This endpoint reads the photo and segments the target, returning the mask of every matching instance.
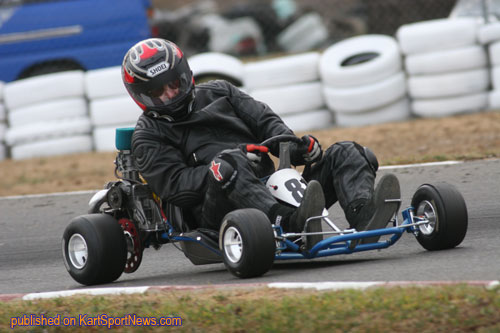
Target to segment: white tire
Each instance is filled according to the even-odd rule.
[[[483,46],[477,45],[473,45],[460,48],[441,51],[414,54],[408,55],[405,60],[405,67],[408,74],[413,75],[418,75],[435,74],[449,72],[454,72],[474,69],[488,67],[487,51]]]
[[[38,157],[42,157],[62,155],[81,153],[89,152],[92,151],[92,140],[90,135],[79,135],[75,136],[72,136],[60,138],[56,138],[34,142],[13,146],[11,149],[11,153],[12,159],[18,160]]]
[[[478,24],[476,18],[466,17],[449,19],[447,18],[419,22],[403,25],[397,30],[396,35],[403,53],[408,54],[422,53],[448,49],[458,48],[472,45],[476,43],[477,38]]]
[[[259,101],[266,103],[276,113],[280,115],[286,115],[320,109],[324,107],[325,105],[320,82],[312,82],[310,83],[306,83],[284,86],[277,88],[270,88],[254,90],[251,94],[252,97]]]
[[[466,95],[485,91],[488,89],[490,81],[488,68],[459,72],[434,75],[416,76],[410,76],[408,79],[408,90],[411,97],[416,99],[420,99],[447,97],[451,97],[461,95]]]
[[[214,52],[208,52],[195,55],[188,59],[189,64],[196,82],[202,81],[206,78],[218,78],[227,80],[237,86],[242,86],[243,82],[243,65],[242,61],[235,57],[226,54]]]
[[[323,89],[326,103],[330,110],[344,113],[349,112],[358,112],[378,108],[391,103],[402,98],[406,93],[406,80],[405,73],[401,71],[390,77],[378,82],[362,86],[346,88],[335,88],[324,85]]]
[[[116,124],[131,123],[135,123],[140,115],[142,114],[142,110],[128,95],[126,96],[110,97],[91,101],[89,109],[91,121],[94,126],[104,126]]]
[[[500,66],[500,41],[498,41],[491,44],[490,44],[488,52],[489,52],[489,55],[491,66]]]
[[[3,142],[7,131],[7,125],[4,123],[0,122],[0,143]]]
[[[327,110],[315,110],[297,114],[288,115],[281,118],[287,126],[294,132],[308,131],[328,128],[334,126],[333,119],[333,115],[331,111]]]
[[[135,123],[125,124],[109,126],[99,127],[94,128],[93,133],[93,141],[96,152],[112,152],[116,151],[115,137],[116,135],[116,128],[131,127],[135,127]]]
[[[318,65],[320,56],[318,52],[309,52],[303,54],[287,56],[277,58],[269,60],[265,60],[244,64],[244,84],[245,88],[250,90],[259,89],[266,87],[275,87],[283,85],[289,85],[297,83],[319,81]]]
[[[478,112],[478,111],[485,110],[488,106],[488,93],[486,92],[479,93],[459,96],[455,97],[431,99],[414,99],[411,106],[413,114],[422,117],[444,117],[458,114]]]
[[[488,109],[491,110],[500,110],[500,89],[498,90],[492,90],[488,92]]]
[[[389,105],[377,109],[369,110],[362,112],[351,112],[345,113],[335,112],[335,121],[338,127],[356,127],[369,125],[408,120],[410,117],[410,104],[408,98],[405,97]]]
[[[7,116],[6,118],[6,111],[4,106],[1,102],[0,104],[0,122],[6,120]]]
[[[493,22],[495,23],[491,23],[484,25],[480,26],[478,32],[478,39],[480,43],[484,45],[487,44],[500,40],[500,22]]]
[[[90,100],[107,97],[116,96],[129,95],[122,80],[121,73],[121,66],[114,66],[111,67],[87,71],[85,74],[84,82],[86,95]]]
[[[62,98],[75,97],[83,97],[85,93],[84,84],[84,72],[79,70],[77,71],[69,71],[37,76],[7,83],[4,88],[4,94],[5,104],[9,110],[33,104]]]
[[[4,144],[0,142],[0,161],[5,160],[7,157],[7,148]]]
[[[9,124],[12,127],[23,126],[32,123],[55,120],[82,117],[87,116],[88,113],[87,108],[87,101],[82,97],[61,99],[45,102],[10,110],[8,114]]]
[[[351,87],[361,85],[365,85],[379,81],[391,76],[400,71],[402,67],[402,61],[401,56],[397,42],[393,37],[382,35],[364,35],[346,39],[331,46],[325,50],[320,59],[319,70],[323,83],[329,86],[338,88]],[[364,55],[370,55],[370,60],[349,64],[349,61],[357,58],[361,59]]]
[[[287,52],[292,53],[305,52],[322,45],[328,38],[328,31],[322,20],[321,16],[317,13],[310,12],[312,13],[305,14],[300,17],[278,34],[276,38],[278,45]]]
[[[495,90],[499,89],[500,91],[500,66],[496,66],[491,68],[491,76],[492,90]]]
[[[33,123],[27,125],[14,127],[10,127],[7,131],[5,138],[7,143],[12,146],[35,141],[83,134],[87,134],[91,133],[91,125],[89,117],[79,117],[81,118],[64,119]]]

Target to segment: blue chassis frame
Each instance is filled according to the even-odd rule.
[[[360,232],[354,232],[347,234],[330,237],[323,240],[314,245],[309,251],[300,251],[300,247],[287,239],[281,240],[284,246],[277,249],[278,252],[274,260],[309,259],[358,252],[388,248],[397,242],[405,231],[410,233],[414,233],[418,232],[417,225],[428,223],[426,219],[419,217],[413,215],[413,208],[409,207],[402,212],[403,218],[403,222],[399,225],[393,227],[373,230]],[[392,235],[392,237],[382,242],[371,243],[367,244],[359,244],[353,249],[348,248],[352,240],[384,235]],[[285,250],[292,250],[292,252],[279,252]],[[397,224],[397,218],[393,221]]]
[[[350,233],[329,237],[323,240],[314,245],[309,251],[305,250],[301,250],[300,246],[283,237],[282,227],[278,226],[274,226],[277,237],[281,246],[276,249],[275,260],[311,259],[315,258],[366,251],[383,249],[394,245],[401,237],[404,232],[413,233],[415,234],[419,232],[417,226],[423,224],[430,223],[426,218],[413,215],[413,207],[409,207],[402,211],[403,221],[401,224],[397,225],[397,215],[393,220],[394,226],[392,227],[360,232],[345,230],[336,233]],[[180,235],[174,235],[172,226],[167,222],[170,227],[170,231],[161,235],[162,238],[171,241],[185,241],[196,242],[205,247],[209,250],[221,256],[223,255],[220,250],[208,246],[197,239]],[[393,235],[390,238],[382,242],[363,244],[359,244],[353,249],[349,248],[352,240],[384,235]],[[311,234],[303,233],[301,234],[288,234],[287,237],[304,236]]]

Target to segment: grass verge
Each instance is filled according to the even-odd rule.
[[[20,317],[25,314],[53,318],[60,317],[60,326],[31,326],[19,327],[15,330],[40,332],[87,331],[108,331],[109,318],[139,318],[154,318],[159,322],[161,317],[181,318],[183,331],[206,332],[283,332],[287,331],[308,332],[500,332],[500,288],[487,289],[483,287],[458,284],[454,286],[397,287],[319,292],[262,288],[221,291],[172,291],[123,296],[79,296],[33,301],[14,300],[0,303],[0,331],[9,331],[12,317]],[[166,331],[167,326],[116,326],[114,331]],[[83,326],[83,322],[100,316],[102,325]],[[74,325],[65,327],[61,324],[65,318],[76,318]],[[180,330],[178,326],[169,329]]]

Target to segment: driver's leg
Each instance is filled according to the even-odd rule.
[[[324,206],[320,201],[321,207],[318,206],[317,198],[321,198],[324,194],[315,192],[321,191],[321,187],[313,187],[307,196],[308,200],[303,200],[299,210],[280,204],[270,192],[262,181],[256,175],[247,158],[241,150],[237,149],[222,152],[215,158],[210,166],[208,188],[202,208],[202,217],[201,226],[217,230],[222,222],[223,216],[232,210],[239,208],[255,208],[260,210],[268,216],[272,224],[281,225],[285,231],[292,231],[297,232],[302,231],[306,218],[313,215],[319,215]]]
[[[313,166],[310,172],[304,176],[307,180],[314,179],[320,182],[325,193],[327,208],[338,200],[352,229],[355,228],[359,231],[375,229],[385,227],[388,221],[397,208],[397,204],[383,205],[385,198],[396,199],[400,197],[399,184],[394,176],[383,177],[379,183],[375,194],[374,187],[377,165],[376,158],[367,155],[363,147],[354,142],[347,141],[334,144],[326,150],[323,159],[317,165]]]

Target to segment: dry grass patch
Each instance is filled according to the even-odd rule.
[[[458,159],[463,160],[496,157],[500,157],[500,112],[489,112],[436,119],[416,119],[411,121],[353,128],[335,128],[312,132],[320,141],[324,148],[338,141],[353,140],[371,148],[377,155],[382,165],[412,163]],[[0,162],[0,196],[101,189],[106,182],[114,179],[114,153],[88,153],[84,154],[45,158],[38,158],[18,161],[8,160]]]

